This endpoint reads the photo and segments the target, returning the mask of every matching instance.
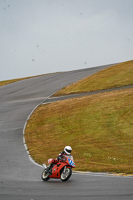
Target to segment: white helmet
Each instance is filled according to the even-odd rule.
[[[68,155],[70,155],[72,150],[73,149],[69,146],[66,146],[64,149],[65,153]]]

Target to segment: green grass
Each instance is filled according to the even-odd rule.
[[[25,132],[25,138],[30,154],[35,161],[41,164],[46,163],[48,158],[57,156],[59,152],[63,149],[65,145],[71,145],[73,149],[73,154],[76,164],[76,170],[104,172],[112,172],[133,173],[133,109],[133,89],[127,89],[118,91],[99,94],[56,102],[49,104],[39,106],[32,115],[27,125]]]
[[[133,84],[133,60],[125,62],[112,66],[98,72],[97,73],[78,81],[78,82],[72,84],[60,90],[56,93],[55,92],[54,96],[58,96],[70,94],[86,92],[94,91],[104,89],[113,88],[128,85]]]

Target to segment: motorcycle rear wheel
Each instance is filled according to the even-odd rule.
[[[42,173],[41,177],[43,181],[46,181],[50,179],[49,174],[49,172],[47,172],[47,169],[44,169]]]
[[[61,178],[60,176],[61,180],[62,181],[66,181],[71,177],[72,173],[72,169],[70,168],[66,168],[65,171],[64,170],[61,174]]]

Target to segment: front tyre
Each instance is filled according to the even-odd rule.
[[[42,173],[41,177],[43,181],[46,181],[50,179],[48,170],[46,169],[44,169]]]
[[[63,172],[61,174],[61,181],[66,181],[71,177],[72,173],[72,169],[70,168],[66,168],[64,172],[64,169]]]

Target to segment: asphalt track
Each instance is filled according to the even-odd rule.
[[[64,200],[68,199],[77,200],[81,199],[100,200],[124,200],[133,199],[133,177],[122,177],[112,176],[105,174],[98,174],[94,173],[84,174],[73,174],[70,180],[64,183],[59,180],[51,180],[48,182],[43,182],[40,177],[41,177],[42,168],[36,165],[30,161],[23,143],[23,129],[28,116],[39,103],[43,102],[54,93],[61,88],[69,84],[94,73],[108,66],[102,66],[100,67],[59,73],[46,75],[25,80],[14,83],[0,88],[0,200],[23,200],[60,199]]]

